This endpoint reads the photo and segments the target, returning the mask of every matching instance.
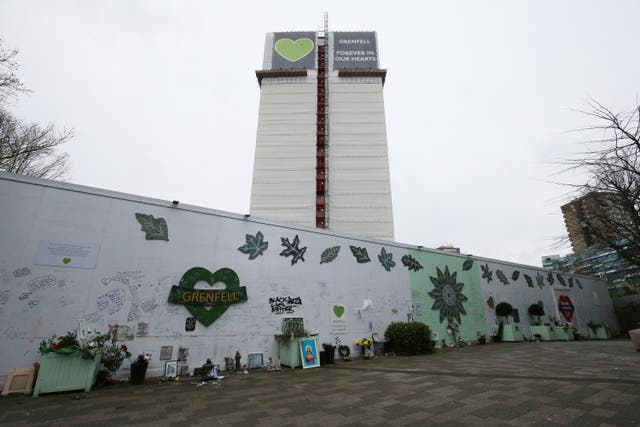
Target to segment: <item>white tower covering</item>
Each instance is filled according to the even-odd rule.
[[[250,214],[254,216],[318,227],[379,239],[393,240],[393,221],[384,106],[382,89],[386,72],[378,68],[377,40],[375,32],[331,32],[326,39],[312,32],[267,33],[263,70],[256,72],[261,85],[261,95]]]

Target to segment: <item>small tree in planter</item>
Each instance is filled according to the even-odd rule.
[[[497,316],[502,317],[508,318],[513,312],[513,307],[507,302],[502,302],[498,304],[497,305],[495,310]]]
[[[528,310],[528,314],[531,316],[535,316],[536,318],[536,326],[539,326],[541,323],[540,317],[545,315],[544,308],[539,304],[533,304],[529,306]]]
[[[407,355],[426,354],[434,351],[434,344],[432,340],[432,334],[430,328],[426,325],[420,322],[393,322],[388,327],[385,333],[385,347],[400,355]]]

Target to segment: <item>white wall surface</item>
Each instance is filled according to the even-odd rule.
[[[178,346],[189,347],[189,368],[199,366],[209,357],[216,363],[224,364],[224,356],[231,357],[239,350],[245,364],[247,352],[263,352],[265,358],[278,356],[273,334],[280,332],[282,317],[303,317],[306,329],[320,333],[320,342],[331,341],[337,336],[330,334],[330,315],[333,304],[345,304],[348,333],[340,336],[345,344],[352,346],[357,338],[371,335],[370,321],[374,331],[382,334],[391,321],[406,320],[406,311],[411,302],[407,270],[400,266],[386,272],[375,258],[383,244],[345,238],[312,229],[291,228],[262,223],[238,215],[181,205],[174,209],[168,202],[77,186],[4,174],[0,175],[0,321],[0,376],[5,376],[12,367],[28,367],[38,359],[38,343],[54,334],[61,335],[76,327],[78,319],[85,318],[93,330],[106,331],[110,325],[126,325],[136,332],[139,323],[148,323],[148,334],[126,343],[134,354],[149,352],[153,354],[149,375],[161,375],[164,363],[158,360],[161,346],[172,345],[175,359]],[[185,319],[190,316],[184,306],[167,303],[170,287],[177,284],[183,273],[196,266],[214,271],[224,267],[233,269],[239,276],[241,285],[247,287],[248,302],[233,305],[208,328],[197,322],[195,332],[185,332]],[[96,268],[91,269],[35,265],[34,258],[40,241],[97,245],[99,251]],[[135,217],[136,211],[164,218],[168,225],[169,241],[147,240]],[[270,245],[264,254],[251,261],[237,249],[245,243],[245,234],[255,235],[260,230]],[[303,260],[291,266],[291,258],[280,256],[282,237],[292,240],[297,234],[306,251]],[[293,314],[272,314],[268,298],[280,296],[301,297],[302,303]],[[356,263],[348,245],[367,247],[372,261],[365,264]],[[340,245],[339,257],[332,262],[320,264],[320,255],[326,248]],[[100,307],[97,302],[110,291],[122,297],[122,303]],[[367,298],[374,305],[359,316],[356,310]],[[128,366],[123,366],[119,375],[126,375]]]

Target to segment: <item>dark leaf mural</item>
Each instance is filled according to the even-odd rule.
[[[520,273],[520,272],[516,270],[516,271],[513,272],[511,278],[513,281],[517,281],[519,277]]]
[[[481,265],[482,276],[481,277],[485,279],[486,279],[487,283],[490,283],[493,279],[493,273],[490,269],[487,263],[483,265]]]
[[[291,265],[292,265],[298,262],[298,260],[305,261],[303,256],[307,248],[306,247],[300,248],[299,247],[300,242],[297,234],[291,243],[288,238],[281,237],[282,246],[286,247],[279,255],[286,257],[292,256]]]
[[[259,230],[255,236],[246,233],[245,237],[246,243],[242,246],[237,249],[244,254],[249,254],[249,259],[252,260],[263,254],[267,250],[268,246],[268,242],[264,242],[264,236]]]
[[[418,260],[417,260],[409,254],[405,254],[401,259],[401,261],[405,267],[406,267],[411,271],[416,271],[416,272],[421,269],[423,269],[423,267],[419,262]]]
[[[509,281],[506,276],[502,270],[495,270],[496,276],[502,284],[507,285],[509,284]]]
[[[464,261],[462,268],[463,271],[467,271],[471,269],[473,265],[474,261],[471,259],[469,259]]]
[[[434,289],[427,293],[434,299],[432,310],[439,310],[439,319],[441,324],[445,318],[450,322],[454,320],[459,323],[461,322],[460,315],[467,315],[462,302],[469,300],[462,292],[464,284],[457,282],[457,272],[451,273],[446,265],[444,273],[438,268],[436,268],[436,277],[430,276],[430,280],[434,287]]]
[[[371,261],[368,255],[367,249],[354,246],[350,246],[350,249],[353,255],[358,263],[366,263]]]
[[[146,240],[162,240],[169,241],[168,234],[168,229],[167,224],[164,218],[154,218],[154,215],[139,213],[134,213],[137,220],[141,225],[141,230],[145,232],[145,236]]]
[[[545,284],[544,283],[544,277],[542,273],[538,272],[536,276],[536,282],[537,284],[541,289],[544,288]]]
[[[396,264],[393,260],[393,256],[392,253],[387,253],[384,247],[383,247],[380,254],[378,255],[378,259],[386,271],[390,271]]]
[[[338,255],[340,250],[340,246],[333,246],[335,247],[331,247],[324,250],[321,255],[321,259],[320,263],[328,263],[336,259]]]
[[[534,287],[533,280],[529,275],[525,274],[524,273],[524,277],[527,284],[527,286],[532,288]]]

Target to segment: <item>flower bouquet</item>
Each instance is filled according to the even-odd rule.
[[[373,357],[373,353],[371,352],[370,348],[373,344],[373,339],[369,338],[360,338],[354,343],[357,345],[361,347],[362,353],[362,357],[365,358],[371,358]]]

